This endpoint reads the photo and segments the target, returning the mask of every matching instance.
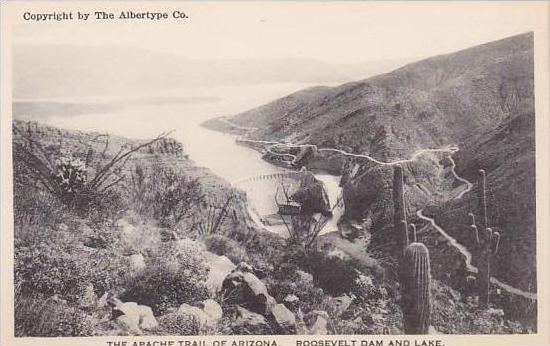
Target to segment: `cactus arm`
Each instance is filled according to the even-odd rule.
[[[493,237],[496,239],[495,244],[493,251],[493,255],[497,254],[498,252],[500,240],[500,233],[495,231],[494,233],[493,231]]]
[[[478,229],[476,225],[474,224],[475,225],[471,225],[471,229],[472,229],[475,235],[476,242],[478,246],[480,245],[480,241]]]
[[[408,246],[410,243],[409,234],[406,221],[405,220],[401,220],[400,222],[401,230],[404,234],[405,244],[405,246]]]
[[[413,236],[413,242],[415,243],[417,242],[417,238],[416,225],[414,224],[410,224],[411,231]]]
[[[469,213],[468,216],[470,217],[471,221],[471,225],[474,226],[476,225],[475,219],[475,215],[473,213]]]
[[[492,228],[486,228],[485,231],[485,239],[487,243],[487,244],[490,248],[490,245],[492,241],[493,233]]]

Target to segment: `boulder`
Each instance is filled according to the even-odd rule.
[[[241,262],[237,265],[236,270],[240,271],[244,273],[254,273],[254,269],[252,266],[245,262]]]
[[[109,294],[110,293],[106,292],[97,300],[96,307],[97,308],[103,308],[107,306],[108,306],[108,302]]]
[[[334,307],[335,311],[335,315],[338,316],[342,315],[348,309],[351,304],[353,300],[352,298],[347,295],[344,295],[339,297],[333,298],[331,300],[331,305]]]
[[[329,199],[323,183],[315,178],[313,173],[305,171],[302,179],[301,180],[299,189],[290,197],[291,200],[297,202],[301,205],[301,212],[308,214],[320,213],[325,216],[332,216],[331,208]]]
[[[324,311],[315,311],[314,313],[316,316],[312,325],[309,329],[309,334],[314,335],[324,335],[328,334],[327,326],[328,324],[328,318],[329,320],[328,314]]]
[[[156,320],[150,307],[138,304],[134,302],[128,302],[124,303],[118,299],[114,298],[114,306],[113,310],[118,311],[122,316],[118,316],[117,320],[132,331],[137,331],[136,326],[140,329],[144,329],[147,330],[156,328],[158,326],[158,322]],[[123,317],[122,319],[119,317]]]
[[[138,307],[140,310],[140,323],[139,325],[142,329],[147,330],[155,329],[158,325],[158,323],[156,319],[153,314],[153,312],[151,308],[147,306],[139,305]]]
[[[140,272],[145,269],[146,266],[144,258],[142,254],[134,254],[130,256],[129,257],[130,269],[133,273],[137,273]]]
[[[298,307],[299,302],[299,298],[295,295],[293,294],[289,294],[284,298],[283,302],[286,307],[292,310],[296,310]]]
[[[266,314],[275,303],[275,299],[269,294],[265,284],[252,273],[253,271],[252,267],[245,263],[241,263],[224,279],[222,286],[222,290],[229,298],[228,300],[232,303],[249,308],[251,311],[262,314]]]
[[[232,323],[232,328],[234,333],[238,335],[243,334],[263,334],[265,335],[272,334],[269,325],[266,320],[262,315],[252,312],[246,309],[241,307],[237,307],[236,314],[236,319]]]
[[[209,323],[210,317],[206,312],[199,308],[194,306],[189,305],[184,303],[178,308],[177,313],[178,314],[187,316],[190,319],[197,321],[197,322],[201,327]]]
[[[127,315],[121,315],[116,318],[116,324],[131,335],[142,335],[143,333],[134,317],[131,317]]]
[[[309,330],[304,320],[304,316],[300,308],[299,307],[296,313],[296,331],[298,335],[305,335],[309,334]]]
[[[294,314],[287,308],[282,304],[276,304],[271,310],[271,316],[275,326],[278,332],[282,334],[296,334],[296,319]]]
[[[298,276],[298,281],[304,285],[313,285],[313,275],[304,271],[300,270],[297,270],[296,273]]]
[[[210,252],[206,251],[204,252],[207,262],[209,268],[208,277],[206,281],[206,285],[214,292],[218,292],[222,289],[222,285],[226,277],[234,270],[236,266],[225,256],[219,256]]]
[[[499,318],[503,318],[504,316],[504,311],[501,309],[490,308],[485,312],[489,315],[493,317]]]
[[[215,301],[211,299],[208,299],[202,302],[202,310],[208,315],[208,319],[209,323],[215,323],[219,321],[222,317],[223,316],[223,312],[221,306]]]

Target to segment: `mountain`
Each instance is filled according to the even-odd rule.
[[[475,195],[477,171],[482,168],[487,172],[489,203],[489,224],[502,232],[501,251],[496,255],[493,273],[501,280],[526,290],[536,290],[535,166],[535,134],[533,33],[526,33],[449,54],[438,56],[410,64],[388,73],[331,88],[320,87],[298,92],[255,109],[236,115],[229,120],[238,126],[255,127],[256,131],[248,131],[248,138],[303,144],[314,144],[321,148],[335,148],[357,154],[369,155],[379,161],[392,161],[409,158],[420,149],[457,146],[460,150],[453,155],[458,175],[475,184],[461,199],[455,199],[463,184],[452,175],[452,161],[443,154],[428,153],[414,162],[404,163],[406,179],[405,191],[410,219],[426,227],[426,222],[414,218],[416,211],[422,207],[450,234],[470,248],[474,248],[471,236],[463,231],[468,222],[467,213],[478,210]],[[309,162],[308,166],[338,172],[345,177],[342,181],[347,220],[370,219],[375,246],[388,241],[393,211],[391,196],[392,168],[364,159],[346,159],[339,154],[324,152]]]
[[[400,61],[370,62],[351,64],[335,64],[309,59],[291,59],[253,60],[223,59],[217,60],[193,59],[177,55],[133,47],[115,46],[34,45],[15,45],[13,52],[14,68],[13,72],[14,86],[13,92],[15,98],[75,97],[105,95],[118,96],[136,93],[148,94],[161,92],[167,89],[269,83],[333,83],[348,80],[357,75],[369,76],[389,70],[399,65]]]

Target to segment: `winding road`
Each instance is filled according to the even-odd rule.
[[[273,155],[289,157],[294,161],[297,155],[286,153],[278,153],[273,151],[273,148],[280,147],[294,148],[313,147],[318,151],[335,152],[348,157],[363,158],[380,165],[390,166],[409,163],[416,161],[419,157],[426,153],[431,152],[448,153],[447,157],[451,163],[451,171],[454,177],[466,186],[454,199],[459,199],[472,189],[473,185],[471,182],[459,176],[456,172],[456,163],[451,156],[459,150],[458,146],[450,146],[443,148],[435,148],[421,149],[417,151],[408,159],[404,159],[388,162],[381,161],[368,155],[351,153],[335,148],[319,148],[315,145],[309,144],[292,144],[273,141],[250,140],[249,139],[240,138],[236,141],[271,145],[266,150]],[[477,274],[478,270],[472,263],[472,255],[467,248],[450,235],[440,226],[436,223],[434,219],[424,215],[422,208],[416,213],[419,218],[430,223],[432,227],[448,240],[450,244],[460,251],[465,258],[466,267],[469,272]],[[537,300],[537,294],[532,292],[524,291],[504,283],[493,277],[489,281],[507,292],[533,300]],[[224,119],[226,123],[241,128],[240,126],[233,124],[228,120]],[[257,128],[246,128],[250,130],[257,130]]]

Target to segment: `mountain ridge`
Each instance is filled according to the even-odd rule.
[[[300,91],[252,110],[232,116],[229,120],[237,125],[258,128],[254,131],[246,131],[246,138],[315,145],[320,148],[335,148],[357,154],[367,154],[383,162],[410,158],[417,150],[455,145],[461,149],[455,155],[458,173],[475,184],[478,169],[486,169],[490,198],[490,224],[502,231],[504,248],[495,261],[495,275],[507,282],[523,289],[536,289],[535,156],[533,33],[530,32],[409,64],[391,72],[331,88],[313,89],[304,94]],[[355,159],[351,160],[335,155],[323,153],[306,162],[307,167],[327,170],[347,177],[342,183],[346,207],[345,220],[350,221],[372,218],[374,244],[388,242],[391,211],[391,169]],[[415,209],[429,207],[427,212],[454,237],[472,249],[472,239],[462,231],[461,224],[467,224],[467,213],[478,210],[474,190],[459,200],[435,198],[438,192],[438,180],[432,172],[443,171],[444,159],[435,157],[417,165],[405,164],[407,200],[411,219],[425,225],[415,217]],[[433,197],[427,198],[418,186],[427,186]]]

